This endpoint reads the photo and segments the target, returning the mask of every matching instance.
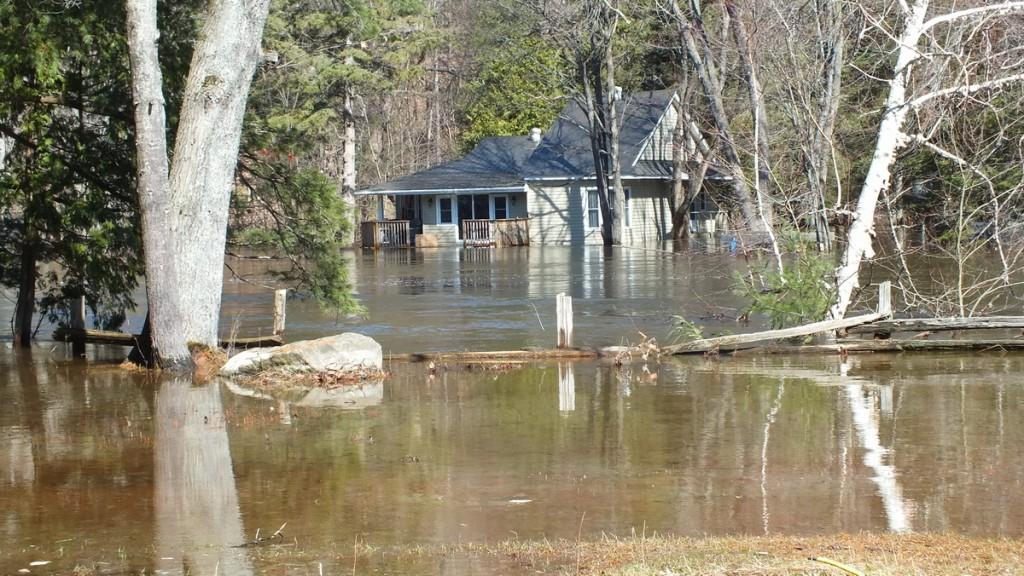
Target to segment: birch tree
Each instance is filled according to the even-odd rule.
[[[857,201],[844,252],[835,273],[837,290],[836,300],[830,311],[831,318],[843,318],[851,303],[854,291],[859,285],[859,274],[862,262],[873,258],[874,220],[880,196],[890,183],[893,166],[899,151],[911,143],[936,148],[925,134],[911,132],[907,127],[908,116],[941,99],[976,98],[1024,82],[1024,69],[1018,61],[996,70],[952,58],[958,53],[946,44],[946,39],[957,37],[948,33],[951,26],[980,26],[993,20],[1024,12],[1024,1],[985,3],[936,15],[930,15],[930,0],[916,0],[910,3],[900,0],[897,4],[901,21],[897,33],[892,35],[898,43],[888,93],[879,126],[875,149]],[[915,94],[915,69],[922,59],[931,60],[936,58],[947,59],[955,73],[943,73],[924,83],[926,89]],[[980,55],[982,59],[993,58],[992,53]],[[952,154],[967,164],[971,161]],[[874,19],[874,25],[882,27],[882,23]],[[935,151],[940,154],[951,154],[940,149]],[[984,77],[976,76],[979,71],[986,73]]]
[[[156,0],[127,0],[128,43],[131,65],[136,137],[138,182],[153,346],[157,362],[168,368],[190,365],[189,345],[217,346],[227,220],[245,105],[253,74],[261,56],[260,44],[270,0],[212,0],[207,7],[192,58],[181,107],[172,164],[168,164],[165,109],[157,41],[159,35]]]

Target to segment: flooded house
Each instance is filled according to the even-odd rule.
[[[377,218],[362,223],[363,246],[371,247],[403,246],[578,245],[602,245],[602,219],[586,112],[576,101],[569,102],[546,132],[536,127],[529,135],[485,138],[467,156],[356,192],[358,196],[376,198]],[[674,89],[624,95],[619,101],[620,151],[625,210],[622,219],[622,244],[629,246],[657,246],[669,238],[672,226],[673,137],[679,117]],[[691,205],[690,232],[713,234],[725,228],[726,214],[703,190]],[[711,168],[706,178],[710,181],[725,179]],[[696,148],[691,138],[687,148]]]

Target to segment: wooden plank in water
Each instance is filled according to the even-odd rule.
[[[894,319],[874,322],[866,325],[853,327],[847,331],[851,334],[891,332],[953,331],[958,330],[997,329],[1024,329],[1024,316],[994,316],[977,318],[965,317]]]
[[[994,352],[1024,351],[1024,339],[1013,339],[981,340],[964,339],[960,340],[844,340],[836,343],[800,346],[786,346],[780,345],[755,347],[734,351],[732,355],[765,354],[837,354],[843,351],[850,353],[887,353],[910,352],[936,352],[957,351]]]
[[[828,320],[790,328],[743,334],[725,336],[696,340],[668,346],[662,349],[662,354],[682,354],[701,353],[711,351],[718,351],[727,352],[761,342],[806,336],[846,329],[879,320],[888,316],[883,313],[877,312],[870,314],[837,320]]]

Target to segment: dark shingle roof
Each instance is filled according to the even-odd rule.
[[[567,179],[593,177],[593,159],[585,110],[573,100],[562,111],[538,145],[527,136],[496,137],[484,139],[465,157],[365,189],[362,194],[439,191],[444,192],[472,189],[509,188],[522,186],[526,178],[563,178]],[[671,162],[644,160],[634,163],[671,104],[675,91],[670,89],[657,91],[628,94],[618,104],[621,120],[620,149],[623,175],[644,178],[670,178],[672,174]]]
[[[512,136],[510,137],[495,137],[484,139],[465,157],[449,162],[384,183],[365,189],[366,193],[426,191],[430,190],[449,191],[453,190],[514,187],[523,185],[523,166],[537,145],[527,136]]]
[[[593,176],[595,172],[586,113],[577,101],[571,101],[562,111],[528,162],[524,174],[525,178],[573,178]],[[632,165],[671,104],[675,91],[669,89],[656,91],[627,94],[617,103],[621,120],[620,141],[620,158],[624,176],[665,176],[661,167]]]

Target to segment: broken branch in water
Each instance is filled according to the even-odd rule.
[[[253,540],[234,547],[239,548],[257,546],[281,539],[283,538],[283,530],[287,524],[285,521],[271,536],[263,538],[260,537],[260,530],[258,529]]]

